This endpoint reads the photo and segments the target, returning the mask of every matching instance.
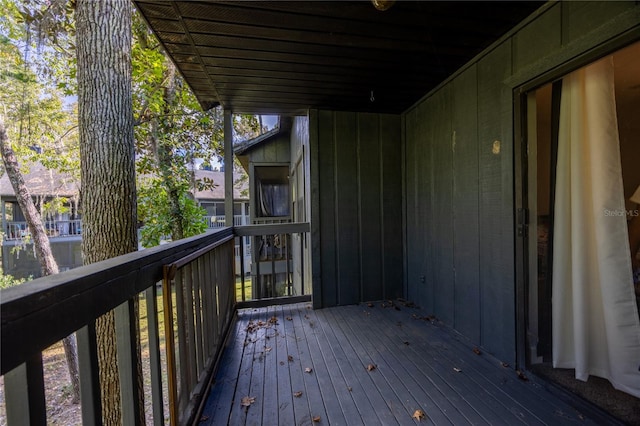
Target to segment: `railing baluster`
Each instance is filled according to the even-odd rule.
[[[245,244],[244,237],[238,237],[240,242],[240,277],[241,295],[241,299],[243,302],[246,300],[245,287],[245,258],[244,249]],[[235,276],[234,281],[235,283]]]
[[[160,353],[157,294],[157,285],[153,285],[145,291],[146,305],[150,363],[151,385],[153,416],[154,425],[159,426],[164,424],[164,403],[162,391],[162,371]]]
[[[76,332],[77,345],[78,349],[78,362],[80,381],[80,386],[82,417],[82,421],[84,425],[98,425],[102,423],[101,398],[99,375],[99,368],[97,350],[95,320]]]
[[[301,290],[300,294],[303,295],[305,294],[305,270],[304,266],[305,262],[304,249],[304,242],[306,237],[304,233],[300,233],[300,272],[301,277],[300,282]]]
[[[170,425],[177,425],[178,417],[177,375],[174,325],[173,316],[173,305],[172,282],[176,273],[176,268],[168,265],[164,267],[163,290],[164,319],[167,372],[169,399]],[[180,292],[176,289],[176,294]]]
[[[208,269],[205,261],[206,259],[206,255],[198,258],[198,266],[200,273],[200,291],[201,305],[202,331],[202,349],[206,359],[210,354],[210,326],[209,317],[210,313],[209,296],[210,283],[208,279]]]
[[[215,253],[211,253],[211,259],[212,277],[215,284],[214,304],[216,311],[215,335],[216,341],[216,345],[220,345],[221,340],[220,337],[220,324],[221,320],[220,313],[220,272],[218,266],[218,258],[221,254],[217,252],[213,252]]]
[[[207,280],[209,284],[208,292],[209,302],[210,340],[211,344],[210,351],[214,351],[218,344],[216,336],[217,318],[217,308],[216,301],[217,293],[215,277],[215,271],[213,263],[213,252],[209,252],[205,262],[207,266]]]
[[[197,363],[197,373],[196,378],[199,378],[202,372],[205,368],[206,355],[204,354],[203,335],[202,312],[202,301],[201,297],[202,293],[203,275],[201,268],[200,261],[199,259],[192,263],[193,267],[192,273],[194,278],[193,287],[195,326],[195,342],[196,340],[195,352]]]
[[[285,261],[286,273],[285,279],[287,291],[287,295],[291,297],[292,289],[291,277],[290,268],[290,254],[289,252],[290,234],[283,234],[285,241],[285,252],[284,257]]]
[[[184,266],[184,293],[185,297],[184,302],[184,314],[186,321],[186,342],[187,354],[184,367],[180,370],[185,371],[187,378],[187,387],[185,391],[189,399],[189,390],[193,389],[198,377],[197,370],[196,340],[195,335],[194,310],[193,279],[192,270],[192,264],[190,263]]]
[[[26,424],[35,425],[46,425],[46,403],[44,389],[44,382],[42,362],[42,355],[39,353],[32,356],[24,363],[4,375],[7,423],[9,426]]]
[[[276,248],[275,244],[276,238],[276,234],[271,235],[271,241],[270,245],[271,249],[271,275],[270,279],[271,283],[271,287],[269,297],[276,297],[276,286],[277,282],[276,279],[277,277],[275,264],[276,254]]]
[[[252,299],[258,299],[262,298],[261,278],[260,269],[261,253],[261,248],[259,242],[261,241],[260,237],[255,236],[253,242],[255,247],[253,250],[253,254],[252,259],[254,259],[254,264],[256,267],[255,276],[256,278],[253,286],[252,293]]]
[[[176,360],[176,372],[178,375],[177,386],[178,398],[177,403],[179,411],[183,412],[187,402],[184,398],[188,398],[184,390],[187,389],[187,373],[185,365],[188,361],[187,351],[186,324],[186,320],[184,294],[184,277],[185,271],[182,269],[177,272],[175,279],[175,286],[177,315],[178,349]]]
[[[127,425],[141,425],[144,417],[143,408],[140,404],[139,394],[142,390],[139,385],[137,372],[138,364],[138,355],[136,326],[135,322],[137,319],[134,300],[131,299],[115,308],[115,320],[118,368],[121,390],[122,422]]]

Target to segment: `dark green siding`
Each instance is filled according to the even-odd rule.
[[[402,198],[400,117],[396,115],[383,115],[362,113],[318,111],[317,131],[318,149],[317,159],[319,200],[319,220],[312,219],[312,227],[319,228],[320,242],[320,253],[321,307],[350,304],[362,301],[399,297],[403,295],[402,240]]]
[[[516,355],[516,305],[515,234],[514,119],[514,90],[533,81],[546,82],[585,64],[586,58],[596,59],[598,55],[640,38],[640,5],[630,2],[560,2],[548,5],[517,31],[485,51],[439,87],[403,114],[405,204],[406,296],[501,359],[514,363]]]

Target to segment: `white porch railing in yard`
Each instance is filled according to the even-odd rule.
[[[82,232],[82,219],[74,220],[47,220],[43,223],[49,237],[62,237],[81,236]],[[6,224],[5,234],[4,238],[8,241],[16,240],[20,240],[30,235],[30,232],[26,221],[8,221]],[[216,229],[225,227],[225,215],[219,216],[205,216],[204,220],[209,229]],[[234,215],[233,226],[241,226],[249,224],[249,217],[245,215]]]
[[[79,218],[75,220],[48,220],[43,223],[48,236],[51,237],[67,237],[80,236],[82,233],[82,222]],[[4,237],[6,241],[16,240],[20,240],[31,235],[26,221],[10,221],[6,223],[5,235]]]
[[[208,228],[212,229],[225,227],[226,225],[225,223],[226,219],[224,215],[220,215],[216,216],[205,216],[205,220],[207,224]],[[241,226],[249,224],[249,217],[245,215],[234,215],[233,222],[233,226]]]

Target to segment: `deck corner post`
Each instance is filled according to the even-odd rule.
[[[234,226],[233,220],[234,216],[233,207],[234,188],[233,181],[233,164],[234,160],[233,147],[233,131],[232,114],[231,110],[225,109],[224,114],[224,169],[225,191],[225,226]]]

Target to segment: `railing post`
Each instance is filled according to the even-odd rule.
[[[157,293],[156,285],[153,285],[146,290],[145,295],[146,302],[150,365],[153,415],[154,425],[159,426],[164,425],[164,404],[162,392],[162,371],[160,355],[158,316]]]
[[[82,418],[83,425],[100,425],[102,421],[101,396],[99,376],[99,371],[96,336],[95,321],[93,321],[76,332],[78,351],[78,363],[79,369]]]
[[[232,114],[230,110],[224,109],[224,124],[223,128],[224,134],[224,168],[225,172],[224,176],[225,186],[225,226],[233,226],[233,199],[234,195],[233,174],[233,156],[233,137]]]
[[[25,424],[34,425],[46,425],[46,405],[44,387],[43,366],[41,353],[32,356],[24,363],[4,375],[7,423],[9,426]]]

